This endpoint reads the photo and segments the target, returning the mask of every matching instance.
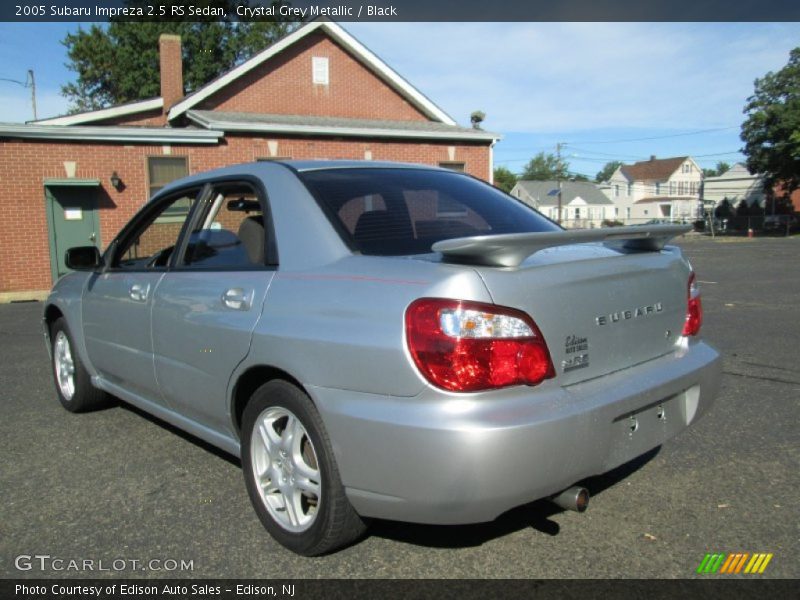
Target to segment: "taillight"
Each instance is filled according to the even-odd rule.
[[[417,367],[429,382],[446,390],[463,392],[489,389],[521,384],[535,385],[547,378],[554,377],[554,370],[547,346],[538,328],[529,315],[520,311],[491,304],[432,298],[423,298],[412,303],[406,311],[406,332],[409,349]]]
[[[700,292],[696,279],[695,273],[693,271],[689,277],[688,286],[688,298],[686,318],[682,334],[684,336],[693,336],[698,334],[702,325],[702,320],[703,316]]]

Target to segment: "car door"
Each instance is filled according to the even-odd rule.
[[[219,432],[231,433],[231,424],[226,405],[227,387],[232,373],[249,351],[253,331],[259,318],[277,264],[265,194],[256,184],[230,181],[213,185],[210,192],[198,205],[184,249],[171,270],[163,276],[155,291],[153,311],[153,341],[156,377],[163,396],[174,409],[198,423]]]
[[[162,403],[154,372],[151,330],[151,316],[153,295],[158,283],[167,271],[169,260],[180,239],[181,233],[191,214],[200,189],[191,187],[154,202],[137,215],[112,244],[106,255],[107,268],[89,280],[83,296],[83,322],[87,351],[91,364],[107,382],[150,401]]]

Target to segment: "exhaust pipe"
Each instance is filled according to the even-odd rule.
[[[588,507],[589,501],[589,493],[587,489],[579,486],[573,486],[548,499],[564,510],[569,510],[581,513],[585,511]]]

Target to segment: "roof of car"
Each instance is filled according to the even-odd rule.
[[[326,169],[335,169],[339,168],[343,169],[358,168],[405,168],[414,169],[447,170],[436,167],[420,164],[385,161],[333,160],[287,160],[285,161],[279,161],[301,172]]]
[[[276,168],[290,168],[298,172],[308,172],[317,170],[338,169],[373,168],[418,169],[438,171],[456,172],[438,167],[419,164],[384,161],[329,160],[269,160],[245,163],[241,163],[197,173],[170,183],[159,191],[158,196],[162,197],[176,189],[185,186],[208,181],[217,177],[234,176],[245,176],[255,174],[259,172],[269,172]]]

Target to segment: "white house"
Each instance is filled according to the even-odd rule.
[[[616,216],[613,204],[606,196],[597,184],[586,182],[561,181],[561,224],[566,227],[577,228],[586,228],[601,227],[604,220],[614,220]],[[535,208],[552,220],[558,221],[558,197],[559,181],[535,181],[523,180],[518,182],[510,192],[512,196]]]
[[[616,208],[620,219],[626,224],[642,223],[654,219],[664,219],[672,221],[687,221],[695,219],[702,214],[700,196],[703,179],[702,170],[692,158],[687,156],[662,159],[651,156],[650,160],[620,166],[608,181],[608,187],[605,192]]]
[[[756,204],[760,206],[764,206],[765,196],[763,185],[763,177],[759,175],[751,175],[744,164],[737,163],[721,176],[705,178],[703,185],[703,201],[711,208],[715,207],[726,198],[734,208],[744,199],[750,205]]]

